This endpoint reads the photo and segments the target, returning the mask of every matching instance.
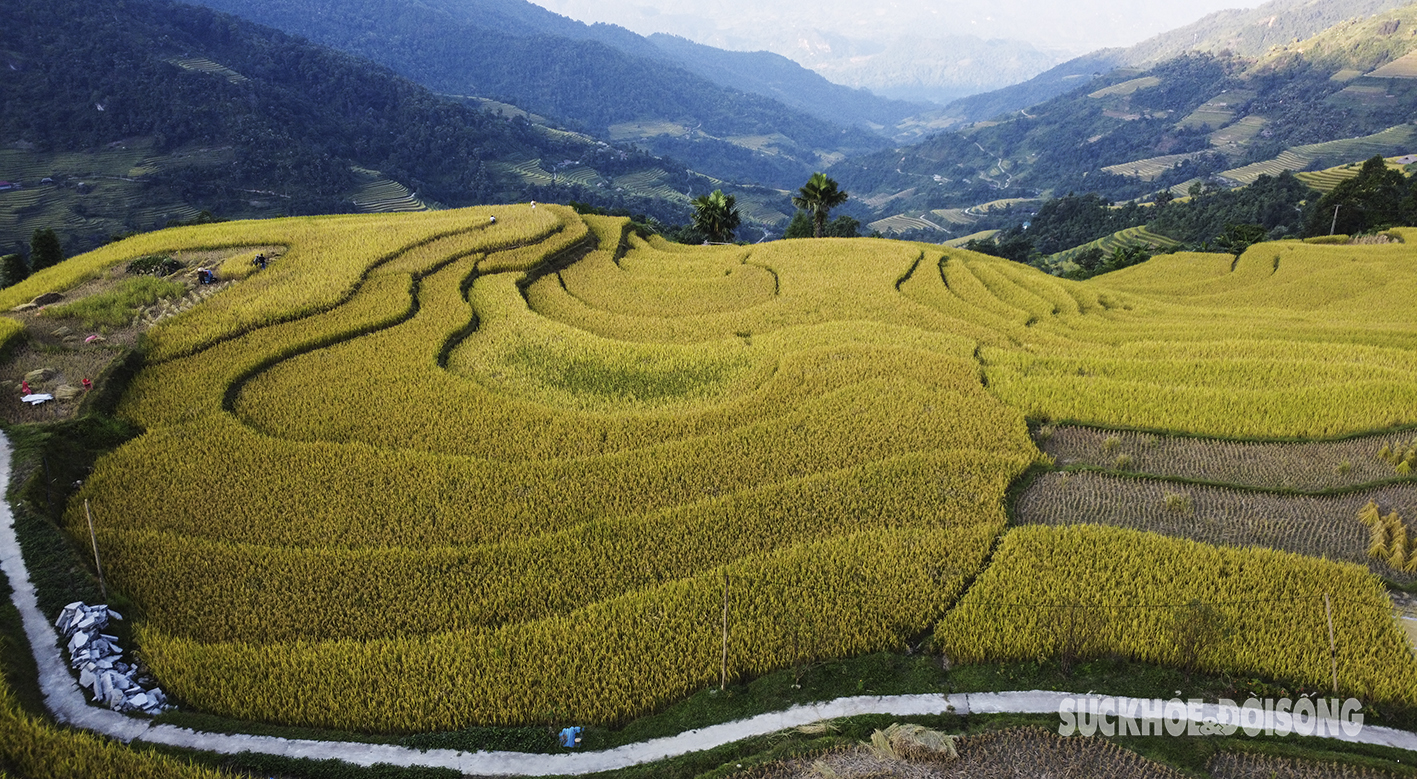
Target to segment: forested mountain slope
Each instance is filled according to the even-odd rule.
[[[425,205],[497,202],[534,198],[553,181],[538,160],[574,161],[584,187],[562,177],[558,197],[627,206],[681,222],[693,179],[682,167],[572,133],[555,132],[446,100],[380,66],[212,10],[160,0],[127,0],[123,4],[17,0],[7,4],[0,62],[7,74],[0,86],[0,179],[20,186],[0,192],[0,246],[7,251],[26,240],[34,227],[58,227],[70,250],[92,245],[116,233],[151,228],[208,210],[220,217],[339,212],[358,209],[362,189],[382,181]],[[618,176],[650,170],[656,192],[607,185]]]
[[[1233,9],[1210,14],[1192,24],[1158,35],[1127,48],[1104,49],[1070,60],[1023,83],[954,101],[947,106],[943,114],[961,121],[978,121],[1032,106],[1083,85],[1093,76],[1105,74],[1118,66],[1149,67],[1192,51],[1258,57],[1267,54],[1272,47],[1291,45],[1351,19],[1361,19],[1407,6],[1409,0],[1272,0],[1253,9]]]
[[[1375,155],[1394,156],[1417,151],[1417,54],[1417,9],[1416,5],[1341,23],[1308,40],[1273,49],[1260,58],[1192,53],[1145,68],[1117,69],[1106,75],[1080,78],[1072,91],[1031,107],[936,136],[912,146],[846,161],[829,170],[844,186],[885,214],[919,216],[992,202],[1092,192],[1114,201],[1148,198],[1164,190],[1180,198],[1194,186],[1235,187],[1286,171],[1313,171],[1364,160]]]
[[[625,32],[599,25],[581,38],[566,37],[542,16],[528,11],[506,29],[498,26],[512,4],[405,3],[400,0],[305,0],[298,5],[276,0],[205,0],[204,4],[380,62],[438,92],[494,97],[609,139],[633,141],[655,153],[674,155],[710,176],[790,187],[826,161],[881,148],[887,141],[870,131],[845,127],[765,97],[722,86],[674,64],[662,51],[656,56],[642,56],[643,47],[626,41]]]

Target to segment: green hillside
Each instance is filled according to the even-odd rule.
[[[441,93],[479,95],[503,100],[600,137],[610,137],[615,128],[647,127],[615,135],[660,155],[671,156],[708,175],[727,180],[789,188],[818,168],[820,158],[862,153],[887,146],[886,138],[856,126],[852,116],[862,111],[895,121],[912,112],[908,105],[857,98],[775,55],[766,55],[779,75],[777,89],[797,92],[801,101],[813,90],[824,108],[814,114],[763,95],[722,85],[744,82],[749,72],[766,79],[764,68],[740,63],[747,55],[713,54],[682,46],[663,48],[619,28],[591,28],[554,15],[525,2],[408,3],[397,0],[307,0],[296,5],[282,0],[205,0],[202,4],[364,57]],[[769,151],[738,139],[777,134],[785,141]],[[837,121],[820,118],[835,101],[854,108]],[[708,60],[728,58],[712,69],[725,76],[713,81],[698,74]],[[741,78],[726,78],[733,69],[746,71]]]
[[[153,229],[208,212],[222,219],[540,199],[578,200],[609,208],[628,208],[674,224],[687,220],[684,192],[717,187],[670,160],[435,95],[377,66],[210,10],[155,0],[135,0],[117,11],[67,0],[49,4],[23,0],[7,9],[8,36],[0,46],[0,59],[9,74],[0,87],[0,179],[20,186],[0,193],[0,245],[6,253],[25,246],[36,227],[55,227],[70,253],[97,245],[115,235]],[[503,164],[537,159],[554,161],[554,177],[522,176]],[[662,188],[614,188],[610,180],[652,170]],[[380,180],[385,191],[368,189]]]
[[[1344,21],[1312,38],[1253,57],[1190,54],[1148,67],[1117,69],[1039,105],[938,135],[914,146],[841,161],[828,171],[875,212],[875,223],[903,228],[908,218],[921,213],[962,214],[974,204],[1000,198],[1061,197],[1069,193],[1095,193],[1112,203],[1149,202],[1161,192],[1172,199],[1253,184],[1260,178],[1358,164],[1375,155],[1395,157],[1417,151],[1417,137],[1410,122],[1417,103],[1417,36],[1417,12],[1410,6]],[[1311,198],[1301,194],[1287,202],[1289,220],[1276,210],[1253,223],[1294,232]],[[1137,214],[1130,224],[1104,224],[1075,244],[1043,251],[1047,254],[1099,240],[1120,230],[1145,225],[1152,217]],[[1035,218],[1027,213],[967,229],[1019,230]],[[1186,228],[1184,235],[1160,232],[1190,245],[1214,238]],[[958,220],[946,219],[951,231]]]

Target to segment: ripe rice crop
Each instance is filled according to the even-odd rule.
[[[149,626],[140,637],[149,666],[189,703],[241,717],[340,728],[360,727],[386,731],[460,728],[475,722],[510,723],[567,721],[613,722],[718,679],[720,664],[720,613],[724,574],[729,580],[729,674],[754,675],[815,657],[835,657],[902,643],[902,637],[937,619],[981,562],[997,529],[987,527],[967,532],[926,530],[860,534],[796,547],[646,590],[598,602],[570,614],[483,630],[450,631],[433,637],[257,645],[246,643],[200,643],[168,636]]]
[[[987,393],[955,320],[898,295],[894,285],[924,260],[919,247],[894,247],[863,265],[845,240],[686,252],[625,237],[623,220],[584,219],[545,206],[496,213],[508,234],[542,233],[524,246],[492,241],[477,209],[469,227],[432,236],[345,269],[352,285],[317,311],[247,330],[230,328],[190,355],[175,350],[141,371],[119,409],[149,432],[105,458],[85,484],[111,577],[142,605],[145,656],[174,694],[214,711],[292,723],[409,731],[568,716],[614,722],[714,678],[714,635],[688,635],[702,601],[715,610],[723,569],[754,582],[731,670],[752,674],[791,661],[887,646],[937,620],[1003,527],[1003,491],[1036,455],[1020,416]],[[336,657],[367,700],[339,711],[323,701],[309,667]],[[427,689],[428,698],[393,700],[369,674],[389,663],[388,690]],[[224,686],[248,671],[271,681],[255,699]],[[445,697],[454,678],[491,680],[477,696]],[[580,259],[532,281],[525,273],[556,258]],[[302,247],[290,239],[281,261],[244,284],[266,280]],[[810,620],[793,612],[816,597],[825,605]],[[1057,290],[1042,290],[1042,301],[1071,302]],[[894,563],[917,547],[917,568]],[[836,322],[829,312],[850,309],[857,318]]]
[[[210,712],[290,723],[395,732],[458,727],[480,722],[622,721],[717,679],[724,571],[730,583],[730,671],[750,675],[790,663],[890,647],[936,623],[980,567],[1003,525],[1006,487],[1037,458],[1024,416],[1253,437],[1324,436],[1417,422],[1417,313],[1407,301],[1414,265],[1405,246],[1258,245],[1244,256],[1176,255],[1083,282],[1054,278],[1002,259],[917,243],[837,239],[691,248],[628,235],[626,223],[545,205],[212,225],[139,236],[72,260],[2,293],[18,301],[145,253],[279,245],[279,262],[150,331],[149,359],[122,399],[118,412],[146,432],[99,461],[74,506],[90,500],[107,573],[141,607],[142,652],[168,690]],[[1248,513],[1217,514],[1207,494],[1166,484],[1148,521],[1177,533],[1214,515],[1236,543],[1265,542]],[[1369,561],[1357,503],[1333,515],[1344,531],[1300,522],[1285,543],[1312,553]],[[1129,435],[1117,433],[1104,464],[1154,468]],[[1417,515],[1398,493],[1373,492],[1383,510]],[[1256,635],[1255,651],[1275,650],[1273,632]],[[1368,465],[1353,455],[1347,477],[1362,478]],[[75,507],[66,521],[86,533],[86,520]]]
[[[1243,184],[1251,184],[1261,175],[1277,175],[1285,170],[1302,171],[1319,160],[1341,160],[1354,161],[1366,159],[1378,154],[1388,155],[1406,153],[1406,147],[1412,140],[1415,131],[1408,125],[1397,125],[1372,135],[1299,146],[1287,150],[1274,160],[1252,164],[1225,171],[1220,175]]]
[[[1233,547],[1260,547],[1365,565],[1377,574],[1399,581],[1412,581],[1412,574],[1389,564],[1386,545],[1381,556],[1370,556],[1370,532],[1354,519],[1369,501],[1409,514],[1417,507],[1417,485],[1397,485],[1334,496],[1285,495],[1082,472],[1046,474],[1036,479],[1014,505],[1014,520],[1021,525],[1064,526],[1098,524]]]
[[[15,776],[30,779],[107,779],[114,777],[137,779],[220,779],[228,775],[153,752],[139,751],[81,730],[62,729],[30,716],[22,710],[2,676],[0,676],[0,766],[16,771]],[[23,651],[6,646],[6,651]],[[0,769],[0,777],[5,776],[4,769]]]
[[[939,624],[935,636],[945,653],[957,662],[1008,659],[1043,659],[1068,650],[1080,658],[1114,653],[1146,662],[1195,666],[1209,671],[1268,677],[1325,689],[1333,678],[1328,644],[1314,638],[1327,633],[1324,595],[1332,599],[1339,689],[1367,700],[1411,704],[1417,697],[1417,662],[1391,615],[1391,605],[1381,585],[1363,567],[1268,550],[1225,548],[1117,528],[1087,525],[1058,528],[1026,527],[1008,532],[989,566],[961,601]]]

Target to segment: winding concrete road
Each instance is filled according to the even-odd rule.
[[[0,500],[0,568],[8,576],[39,671],[39,679],[46,705],[58,721],[128,742],[136,741],[225,754],[247,752],[319,760],[334,759],[365,766],[377,764],[450,768],[468,775],[576,775],[624,769],[824,720],[869,714],[900,716],[943,714],[993,714],[1004,713],[1057,714],[1065,701],[1080,705],[1112,705],[1124,709],[1150,701],[1043,691],[850,697],[792,708],[603,751],[548,754],[422,750],[393,745],[308,740],[201,732],[152,722],[89,705],[63,659],[55,629],[40,612],[14,530],[14,517],[9,505]],[[1383,727],[1364,726],[1355,734],[1338,733],[1332,737],[1349,742],[1389,746],[1417,752],[1417,734]],[[1187,710],[1178,706],[1174,720],[1198,723],[1234,722],[1239,709],[1209,704]],[[0,435],[0,484],[8,484],[11,458],[8,439]],[[1269,727],[1276,725],[1273,715],[1263,716]]]

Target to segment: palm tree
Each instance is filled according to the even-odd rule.
[[[711,193],[697,198],[693,202],[695,209],[693,216],[694,226],[705,234],[710,241],[725,243],[732,242],[736,228],[740,225],[740,215],[735,205],[735,196],[726,195],[720,190],[715,190]]]
[[[848,193],[838,189],[838,183],[820,171],[812,175],[807,183],[799,190],[799,194],[792,197],[792,202],[794,206],[810,213],[814,221],[814,237],[822,237],[830,210],[845,203],[849,197]]]

